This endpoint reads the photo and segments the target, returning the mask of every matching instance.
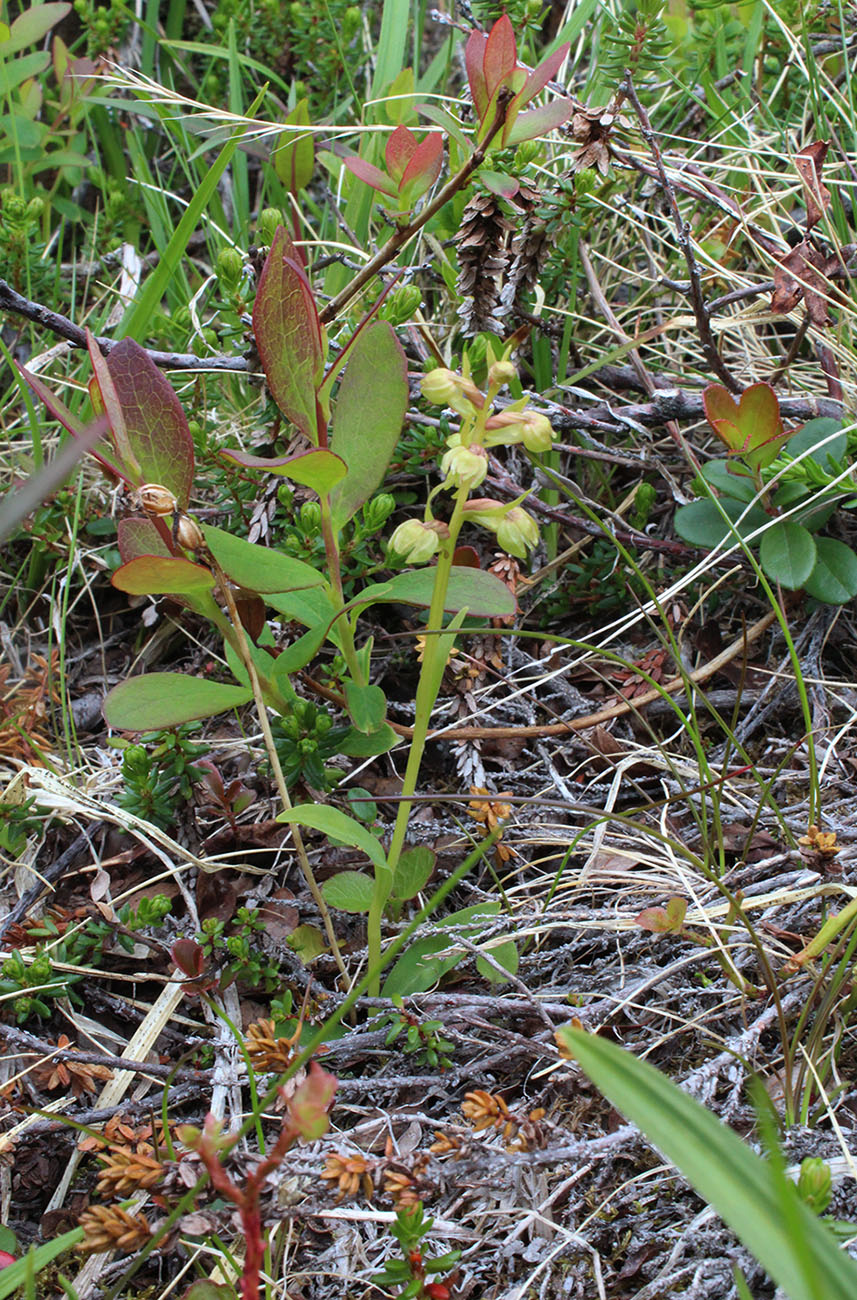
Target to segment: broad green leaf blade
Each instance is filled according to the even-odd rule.
[[[400,738],[388,723],[384,723],[378,730],[366,735],[354,729],[339,743],[339,753],[349,757],[361,758],[372,757],[389,751],[399,742]]]
[[[195,595],[212,589],[216,581],[210,570],[182,557],[155,555],[142,555],[119,567],[111,578],[112,586],[131,595]]]
[[[794,1186],[782,1177],[718,1119],[651,1066],[607,1040],[570,1027],[563,1027],[556,1035],[611,1103],[638,1127],[681,1172],[730,1227],[792,1300],[852,1300],[857,1293],[857,1265],[839,1249],[831,1233],[801,1200]],[[803,1259],[811,1257],[815,1284],[806,1277]],[[794,1241],[793,1224],[800,1224],[800,1242]]]
[[[434,955],[455,945],[454,929],[459,928],[466,937],[473,939],[480,929],[479,919],[498,914],[500,903],[482,903],[462,910],[436,921],[437,926],[452,929],[453,933],[436,935],[413,941],[399,958],[385,981],[381,991],[382,997],[409,996],[414,993],[427,991],[446,973],[454,968],[463,958],[463,952],[439,959]]]
[[[517,973],[519,961],[519,955],[517,947],[513,940],[509,940],[493,945],[486,949],[494,960],[511,976]],[[476,958],[476,966],[479,973],[490,982],[494,984],[500,984],[506,982],[505,977],[482,956]]]
[[[252,690],[178,674],[159,672],[131,678],[113,688],[105,698],[104,713],[108,724],[115,729],[143,732],[175,727],[187,722],[217,715],[243,705],[252,698]]]
[[[326,630],[323,636],[336,646],[341,647],[341,640],[336,619],[337,612],[325,590],[319,586],[314,588],[266,594],[265,601],[270,607],[311,629],[323,624]]]
[[[350,359],[340,385],[332,421],[331,450],[343,459],[348,467],[348,474],[331,492],[331,507],[335,528],[341,528],[381,484],[397,444],[408,403],[407,365],[405,355],[389,322],[376,322],[360,334],[351,351]]]
[[[277,821],[304,826],[321,831],[348,845],[361,849],[377,867],[387,871],[386,858],[379,841],[366,827],[340,810],[328,805],[318,804],[305,804],[296,806],[278,815]]]
[[[323,577],[307,564],[257,544],[250,543],[214,526],[201,525],[207,547],[228,578],[239,586],[260,593],[283,593],[319,587],[323,584]]]
[[[252,469],[259,469],[309,487],[321,496],[326,494],[347,474],[347,468],[343,460],[326,449],[317,449],[297,456],[274,458],[259,457],[236,450],[226,451],[221,453],[227,458]]]
[[[454,566],[451,570],[445,609],[448,613],[466,609],[473,617],[508,617],[516,613],[516,601],[508,587],[492,574],[476,569]],[[436,569],[431,566],[421,569],[401,572],[383,584],[367,587],[361,595],[361,603],[403,603],[429,608],[435,581]]]
[[[177,396],[169,382],[153,363],[144,349],[131,338],[124,338],[112,349],[105,360],[122,412],[125,432],[132,456],[139,464],[143,483],[161,484],[172,492],[183,509],[187,507],[194,476],[194,446],[186,416]]]
[[[505,146],[515,145],[524,141],[537,138],[559,127],[570,119],[574,111],[574,106],[571,100],[562,97],[551,100],[548,104],[520,113],[507,133],[503,137]]]
[[[407,901],[413,898],[424,888],[431,876],[436,862],[436,854],[427,845],[417,845],[405,850],[401,855],[393,873],[391,897],[401,901]]]
[[[280,690],[284,685],[288,687],[288,680],[291,675],[304,667],[314,658],[326,636],[328,623],[325,621],[311,628],[290,645],[281,651],[273,662],[270,672],[271,679]]]
[[[321,891],[326,902],[332,907],[342,911],[355,914],[368,913],[371,905],[374,889],[374,881],[364,873],[353,871],[345,871],[331,877],[322,884]]]
[[[819,601],[832,604],[843,604],[857,596],[857,556],[851,548],[844,543],[835,539],[823,537],[816,539],[817,557],[815,566],[804,584],[805,591]]]
[[[323,353],[321,329],[312,292],[291,239],[284,227],[280,226],[260,275],[253,313],[253,327],[259,354],[272,396],[280,409],[305,435],[314,446],[319,442],[316,395],[323,367]]]
[[[743,467],[737,462],[718,459],[709,462],[702,467],[702,477],[719,492],[747,504],[757,495],[755,483],[749,473],[741,472]]]
[[[348,710],[355,727],[361,732],[367,734],[377,732],[385,720],[386,710],[386,697],[380,687],[371,684],[360,686],[348,680],[345,684],[345,692]]]
[[[711,550],[733,534],[723,515],[724,512],[741,537],[745,537],[766,523],[770,517],[759,507],[753,507],[745,513],[745,505],[733,499],[723,498],[718,503],[708,500],[699,500],[678,509],[675,515],[674,524],[677,535],[690,544]],[[737,522],[743,513],[744,518]]]
[[[760,382],[750,386],[743,392],[739,401],[737,422],[742,434],[745,449],[754,451],[773,440],[781,437],[784,431],[776,394],[769,383]]]
[[[777,523],[763,534],[759,554],[760,562],[768,577],[788,589],[794,590],[803,586],[816,564],[816,543],[810,532],[800,524],[790,520],[786,520]]]

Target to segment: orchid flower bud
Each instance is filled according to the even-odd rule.
[[[493,363],[488,370],[488,382],[490,387],[497,389],[512,382],[517,376],[517,369],[510,360],[501,360]]]
[[[539,540],[538,526],[533,518],[519,506],[505,504],[492,499],[475,499],[465,504],[464,513],[467,521],[479,524],[495,533],[499,545],[510,554],[521,559],[526,559],[529,551],[535,548]]]
[[[447,406],[462,415],[472,415],[475,409],[480,409],[484,403],[484,396],[473,382],[446,368],[440,367],[426,373],[421,382],[421,390],[426,399],[434,405]]]
[[[539,453],[551,449],[554,432],[547,417],[536,411],[510,408],[490,416],[486,422],[486,436],[485,441],[487,446],[508,445],[523,443],[528,450]]]

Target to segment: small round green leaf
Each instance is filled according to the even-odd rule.
[[[437,855],[426,845],[417,845],[402,853],[393,874],[391,896],[401,901],[410,900],[422,890],[432,874]]]
[[[367,913],[371,905],[374,888],[373,880],[362,872],[346,871],[337,874],[324,882],[321,887],[322,895],[329,906],[342,911],[357,914]]]
[[[692,545],[708,549],[712,549],[731,536],[731,531],[721,512],[721,508],[731,522],[735,525],[740,536],[745,537],[763,525],[769,518],[760,507],[751,507],[741,520],[737,522],[745,509],[743,503],[724,497],[717,503],[710,500],[699,500],[678,509],[675,515],[675,530],[682,539]]]
[[[802,587],[812,571],[816,561],[816,543],[810,532],[803,526],[789,519],[775,524],[763,534],[760,547],[760,562],[768,577],[788,589],[796,589]]]
[[[816,538],[817,556],[815,567],[803,585],[807,593],[819,601],[832,604],[843,604],[857,596],[857,556],[852,549],[839,540],[826,538]]]

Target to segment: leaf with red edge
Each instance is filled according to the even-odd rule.
[[[470,91],[477,117],[481,121],[484,117],[490,97],[487,89],[483,65],[487,38],[484,33],[473,30],[465,46],[465,65]]]
[[[574,104],[569,98],[557,98],[549,103],[519,114],[503,134],[503,146],[517,145],[523,141],[537,138],[562,125],[570,119],[574,112]]]
[[[400,183],[400,192],[407,192],[409,200],[413,202],[427,191],[436,180],[441,170],[443,155],[443,140],[439,133],[430,132],[419,144],[405,170]]]
[[[784,429],[775,392],[768,383],[757,383],[745,389],[738,404],[722,385],[708,385],[703,394],[704,409],[709,422],[733,454],[739,454],[751,467],[765,467],[776,458],[780,446],[788,436]]]
[[[24,367],[15,362],[16,367],[29,386],[44,404],[51,415],[77,440],[85,437],[86,428],[68,409],[65,405],[43,382],[40,377],[30,372]],[[90,449],[91,453],[107,471],[131,485],[131,480],[124,468],[120,465],[115,457],[110,458],[103,453],[103,438],[100,443]]]
[[[546,58],[530,73],[520,94],[520,107],[526,106],[547,84],[555,75],[571,49],[569,43],[564,43],[552,54]]]
[[[681,897],[675,896],[668,900],[665,908],[655,907],[644,909],[635,919],[637,925],[646,930],[656,935],[670,933],[677,934],[681,933],[686,915],[688,906],[687,901]]]
[[[194,446],[187,419],[181,404],[170,383],[154,364],[144,349],[131,338],[124,338],[108,354],[106,365],[121,412],[128,443],[140,469],[141,477],[137,482],[161,484],[173,493],[182,510],[187,507],[194,476]]]
[[[172,728],[187,722],[218,715],[242,706],[252,700],[252,691],[249,687],[235,686],[177,673],[157,672],[126,679],[108,692],[103,705],[103,712],[109,726],[117,730],[143,732]]]
[[[401,184],[403,176],[417,149],[417,140],[413,132],[404,125],[399,125],[390,135],[385,150],[385,161],[388,173],[397,186]]]
[[[225,457],[249,468],[261,470],[310,487],[320,495],[326,494],[348,471],[342,459],[328,450],[321,448],[295,456],[269,458],[259,457],[239,451],[226,451],[222,453]]]
[[[113,439],[121,459],[135,485],[139,486],[148,481],[159,482],[157,478],[147,479],[143,476],[140,461],[129,440],[123,408],[109,368],[91,332],[88,328],[86,334],[87,347],[94,375],[89,384],[90,395],[94,410],[105,414],[109,422]]]
[[[149,555],[166,557],[173,554],[158,528],[155,521],[147,517],[134,516],[120,520],[117,527],[118,545],[122,560],[126,563],[140,556]],[[166,532],[166,525],[159,521]]]
[[[278,226],[271,248],[260,275],[253,313],[253,327],[260,358],[273,397],[283,414],[302,431],[315,446],[319,440],[319,415],[315,395],[322,378],[324,360],[321,327],[311,289],[291,239],[284,227]]]
[[[498,89],[515,70],[517,65],[517,46],[512,24],[507,14],[503,14],[494,24],[486,42],[482,65],[487,94],[490,100]]]
[[[141,555],[118,567],[110,580],[114,587],[131,595],[198,595],[213,588],[216,580],[210,570],[183,557],[155,555]]]
[[[393,198],[397,193],[397,188],[395,182],[376,166],[361,158],[356,156],[344,158],[344,163],[350,172],[375,189]]]

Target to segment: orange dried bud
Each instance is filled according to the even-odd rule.
[[[176,539],[179,545],[188,550],[195,551],[200,549],[204,544],[204,538],[200,528],[194,520],[186,515],[181,515],[176,528]]]
[[[137,494],[142,507],[147,513],[159,516],[174,514],[179,506],[173,493],[163,485],[148,483],[140,487]]]

